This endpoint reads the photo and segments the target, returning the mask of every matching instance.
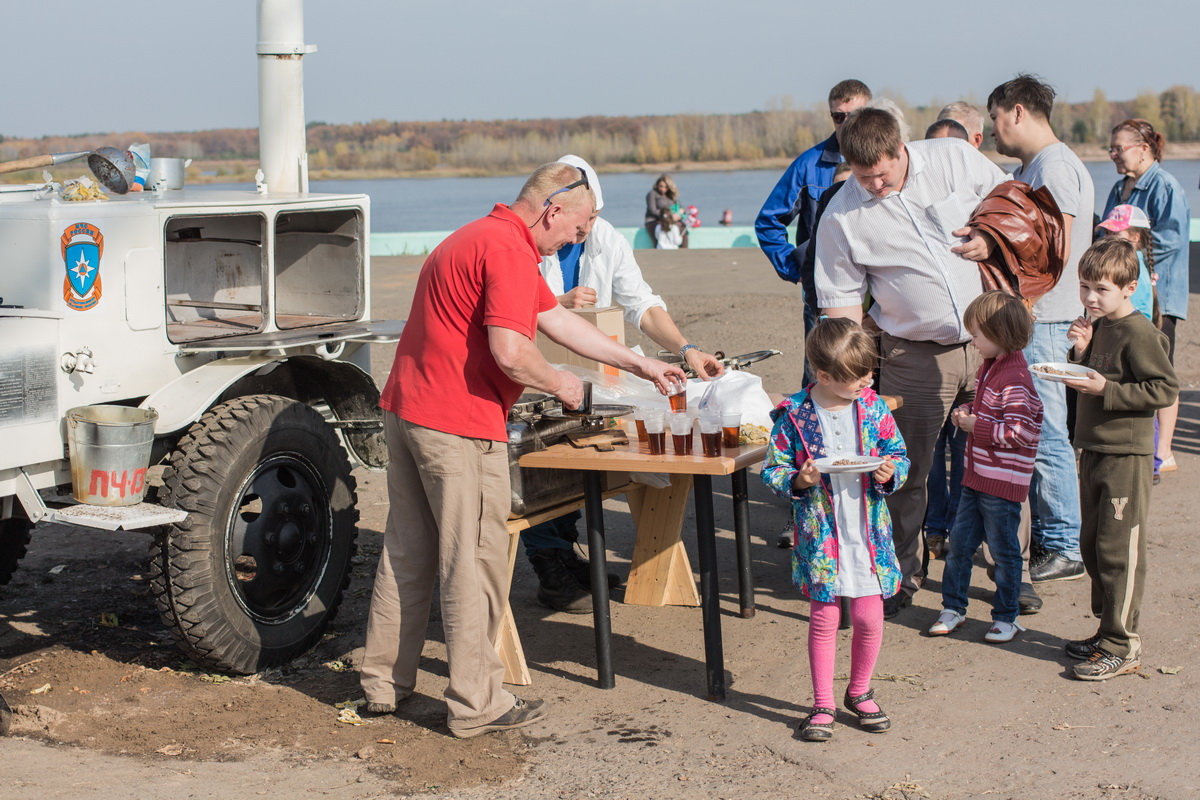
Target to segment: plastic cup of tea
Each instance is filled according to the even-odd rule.
[[[721,455],[722,424],[721,414],[706,412],[700,415],[699,420],[702,447],[704,456],[709,457],[717,457]]]
[[[648,409],[639,406],[635,408],[632,416],[636,429],[639,442],[644,443],[648,441],[644,420]]]
[[[739,446],[740,438],[741,412],[723,412],[721,415],[722,439],[722,443],[725,448],[735,448]]]
[[[670,406],[671,412],[679,412],[686,411],[687,407],[687,400],[686,383],[677,381],[670,381],[667,395]]]
[[[665,451],[666,426],[665,413],[660,410],[646,410],[643,421],[647,434],[647,443],[651,455],[663,455]]]
[[[671,431],[674,452],[678,455],[691,455],[693,450],[693,419],[685,412],[672,412],[669,416],[669,424]]]

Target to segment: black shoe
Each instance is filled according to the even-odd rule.
[[[591,583],[590,562],[579,557],[573,549],[565,552],[565,562],[568,568],[573,574],[579,584],[590,591]],[[621,584],[621,578],[615,573],[609,571],[606,575],[608,586],[610,590],[618,588]]]
[[[891,619],[897,616],[901,610],[910,606],[912,602],[911,596],[902,591],[897,594],[883,601],[883,615],[885,619]]]
[[[1078,660],[1085,660],[1089,659],[1093,652],[1098,649],[1101,636],[1098,633],[1083,640],[1072,640],[1067,642],[1064,648],[1067,655],[1072,658]]]
[[[584,614],[592,611],[592,601],[590,591],[577,580],[573,570],[569,567],[566,555],[569,551],[557,549],[542,549],[530,554],[529,559],[539,580],[537,598],[540,604],[557,611],[574,614]]]
[[[1043,600],[1037,593],[1032,584],[1021,582],[1018,599],[1019,615],[1029,615],[1037,613],[1043,607]]]
[[[491,722],[466,728],[460,728],[450,727],[450,731],[453,736],[460,739],[466,739],[489,732],[511,730],[527,726],[541,719],[546,716],[545,702],[541,700],[526,701],[518,698],[511,709]]]
[[[1059,553],[1046,553],[1042,558],[1030,565],[1030,576],[1033,583],[1037,583],[1076,579],[1082,577],[1085,573],[1085,568],[1082,561],[1069,559]]]

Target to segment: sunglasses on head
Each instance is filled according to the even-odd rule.
[[[558,194],[570,191],[580,186],[590,189],[587,173],[581,168],[575,167],[580,171],[581,175],[580,179],[566,186],[551,193],[544,202],[544,206],[549,206],[553,197]]]
[[[581,168],[576,167],[580,172],[582,178],[560,189],[556,190],[549,195],[544,202],[544,207],[542,212],[536,220],[528,226],[531,230],[545,217],[551,206],[551,201],[554,196],[561,193],[568,192],[580,186],[590,189],[587,173]]]

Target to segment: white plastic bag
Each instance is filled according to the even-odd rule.
[[[688,382],[688,407],[698,409],[703,399],[707,407],[726,412],[741,412],[741,423],[759,425],[769,429],[773,426],[770,416],[773,404],[762,386],[762,378],[746,371],[727,370],[723,376],[710,382],[692,380]]]

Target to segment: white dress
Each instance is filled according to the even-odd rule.
[[[834,592],[839,597],[860,597],[881,594],[880,582],[872,570],[872,560],[868,546],[863,491],[863,473],[830,474],[838,548],[838,569]],[[858,433],[853,402],[837,411],[825,408],[814,400],[822,431],[827,457],[857,456]]]

